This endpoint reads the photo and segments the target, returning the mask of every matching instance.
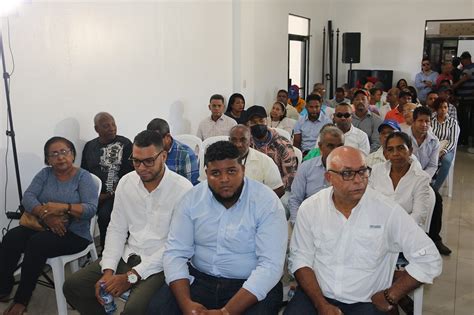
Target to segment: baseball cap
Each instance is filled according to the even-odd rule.
[[[248,119],[250,119],[254,116],[256,116],[262,118],[266,118],[267,116],[267,114],[265,108],[261,106],[257,105],[254,105],[250,107],[246,111]]]
[[[380,133],[384,126],[387,126],[395,130],[400,131],[401,131],[401,129],[398,123],[399,122],[397,122],[393,120],[385,120],[379,125],[378,129],[378,133],[379,131]]]

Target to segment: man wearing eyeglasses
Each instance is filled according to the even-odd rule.
[[[192,184],[185,178],[169,170],[165,164],[167,153],[163,147],[162,135],[155,131],[144,131],[135,136],[132,153],[130,159],[136,171],[127,174],[120,181],[116,190],[114,207],[107,233],[103,255],[101,261],[97,261],[69,277],[65,283],[63,289],[66,299],[82,314],[104,314],[104,302],[100,297],[99,290],[101,283],[105,283],[105,290],[115,297],[120,297],[125,291],[132,289],[122,314],[145,314],[146,308],[154,292],[164,284],[163,263],[163,253],[175,204],[192,188]]]
[[[439,74],[431,69],[431,64],[429,59],[423,59],[421,65],[421,71],[416,75],[415,80],[415,86],[418,92],[418,98],[424,105],[425,103],[428,92],[435,88],[437,79]]]
[[[363,154],[357,149],[344,146],[333,150],[328,157],[325,178],[333,186],[322,190],[304,201],[299,210],[290,246],[289,270],[294,273],[299,285],[284,314],[362,314],[366,315],[383,314],[395,308],[399,299],[423,283],[431,283],[441,272],[442,261],[434,244],[408,214],[398,204],[367,187],[370,170],[366,165]],[[403,252],[410,263],[399,277],[393,282],[395,267],[399,252]]]
[[[105,241],[107,228],[109,223],[114,201],[114,195],[117,184],[122,177],[134,169],[128,158],[131,154],[132,144],[130,140],[123,136],[117,135],[117,129],[114,118],[111,114],[104,112],[100,112],[94,116],[94,127],[99,136],[85,144],[82,154],[81,168],[85,169],[99,177],[102,183],[102,187],[97,212],[100,235],[100,244],[103,251]]]
[[[337,105],[334,113],[333,120],[336,125],[344,134],[344,145],[353,147],[359,149],[367,155],[369,154],[370,150],[369,140],[367,134],[358,128],[354,127],[352,124],[352,107],[346,103],[342,103]]]

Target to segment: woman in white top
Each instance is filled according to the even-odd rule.
[[[410,137],[406,134],[402,132],[393,132],[388,136],[384,145],[384,154],[387,159],[386,162],[374,165],[371,175],[369,179],[369,184],[372,188],[395,201],[407,211],[421,228],[425,230],[428,214],[432,212],[435,200],[433,191],[430,186],[430,177],[426,172],[422,170],[421,166],[417,160],[411,157],[413,148]]]
[[[267,126],[273,128],[278,128],[282,129],[286,131],[291,135],[293,134],[293,129],[296,122],[295,120],[290,118],[286,117],[286,105],[278,101],[273,104],[270,114],[269,118],[267,121]]]

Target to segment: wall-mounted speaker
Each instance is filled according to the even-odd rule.
[[[343,49],[342,50],[342,63],[360,63],[360,58],[361,36],[361,32],[357,33],[343,33],[342,38]]]

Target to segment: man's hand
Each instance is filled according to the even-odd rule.
[[[432,87],[433,83],[432,81],[425,81],[425,85],[429,87]]]
[[[223,313],[220,309],[218,310],[204,310],[198,313],[197,315],[222,315]]]
[[[372,299],[372,304],[379,310],[383,312],[387,312],[392,310],[394,307],[394,306],[389,304],[387,300],[385,299],[383,291],[379,291],[372,296],[371,301]]]
[[[106,291],[110,293],[115,297],[119,297],[126,291],[131,288],[132,285],[128,282],[128,277],[126,273],[125,274],[115,275],[114,275],[108,279],[105,283],[105,287]]]
[[[190,301],[186,303],[183,307],[182,311],[183,315],[190,315],[209,314],[207,313],[203,313],[204,311],[208,311],[207,310],[203,305],[198,303],[191,300]],[[219,313],[213,313],[216,314],[221,314],[220,310]]]
[[[96,282],[95,287],[95,295],[98,302],[102,305],[104,305],[104,301],[101,299],[100,294],[100,284],[103,283],[107,283],[107,281],[109,281],[112,276],[113,278],[113,274],[112,270],[105,270],[103,276]]]
[[[319,308],[318,309],[318,314],[323,315],[343,315],[343,312],[337,307],[329,303],[328,303],[323,306]]]
[[[46,216],[43,221],[49,228],[52,232],[60,236],[64,236],[67,230],[66,229],[63,218],[58,216]]]

